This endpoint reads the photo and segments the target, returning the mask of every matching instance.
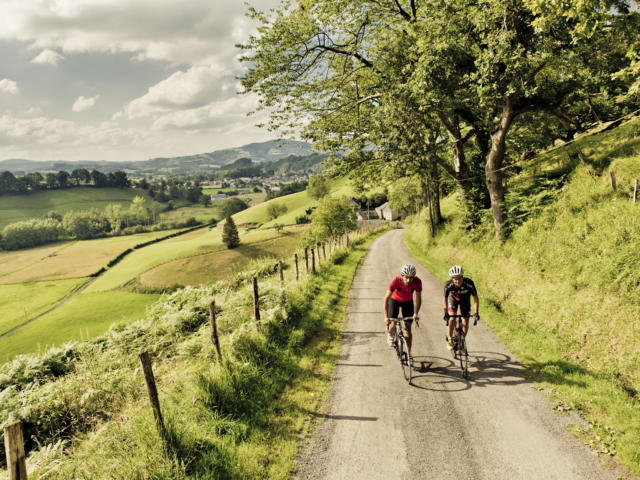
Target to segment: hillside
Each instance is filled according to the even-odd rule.
[[[73,210],[87,210],[91,208],[103,209],[110,204],[118,204],[125,208],[129,206],[135,196],[147,197],[146,192],[138,189],[124,188],[106,188],[76,187],[70,189],[32,192],[28,194],[13,194],[0,196],[0,232],[7,224],[28,219],[41,217],[51,210],[61,214]]]
[[[416,219],[404,238],[412,253],[444,281],[450,264],[461,264],[479,288],[481,316],[505,341],[510,350],[517,354],[527,374],[552,400],[559,412],[577,412],[586,422],[573,424],[573,433],[601,455],[622,461],[628,468],[640,473],[640,359],[637,348],[640,338],[640,199],[632,204],[634,180],[640,178],[640,118],[634,118],[612,130],[580,137],[576,141],[532,158],[509,184],[513,233],[503,245],[495,241],[489,213],[483,230],[470,234],[464,229],[456,195],[449,196],[441,205],[446,222],[434,239],[429,236],[426,218]],[[611,186],[611,172],[616,178],[616,190]]]
[[[306,157],[312,155],[311,145],[305,142],[277,140],[258,143],[252,143],[240,147],[218,150],[206,153],[175,157],[160,157],[142,161],[126,161],[118,162],[96,161],[88,161],[66,162],[62,160],[54,161],[34,161],[19,159],[9,159],[0,161],[0,172],[6,170],[21,174],[36,171],[42,172],[63,170],[68,171],[78,168],[96,169],[104,173],[122,170],[135,176],[174,175],[194,174],[200,172],[206,173],[242,158],[248,158],[257,163],[265,163],[274,162],[289,157]]]

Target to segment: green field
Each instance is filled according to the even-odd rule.
[[[252,259],[270,257],[282,259],[290,263],[292,254],[298,246],[303,231],[299,229],[286,235],[279,235],[274,233],[275,238],[250,241],[254,238],[259,238],[264,235],[257,233],[252,233],[243,238],[243,243],[235,249],[222,249],[218,251],[171,261],[149,270],[139,276],[139,283],[146,286],[163,287],[175,284],[186,285],[194,285],[211,283],[231,277],[236,271],[246,268]]]
[[[233,217],[237,225],[250,224],[255,224],[261,228],[273,228],[276,224],[287,225],[295,224],[295,218],[304,215],[306,210],[316,205],[317,201],[310,197],[305,190],[287,196],[275,198],[260,204],[250,209],[237,213]],[[331,182],[331,196],[348,196],[353,195],[353,190],[347,179],[339,179]],[[267,214],[267,208],[272,203],[279,203],[287,206],[287,212],[276,219],[270,220]]]
[[[37,316],[57,304],[73,290],[88,280],[87,278],[76,278],[67,280],[48,281],[0,285],[0,334],[5,332]]]
[[[65,242],[29,249],[0,253],[0,284],[83,277],[90,275],[106,265],[112,259],[120,253],[134,245],[171,234],[179,230],[167,230],[133,235],[80,241]]]
[[[73,210],[87,210],[91,208],[103,209],[110,204],[119,204],[126,208],[131,202],[135,196],[147,197],[146,191],[128,188],[123,189],[115,188],[74,187],[69,189],[48,191],[42,191],[19,195],[6,195],[0,196],[0,231],[8,224],[32,218],[41,217],[51,210],[61,214]]]
[[[0,362],[7,361],[22,353],[43,352],[47,347],[60,345],[72,340],[79,340],[92,338],[103,333],[114,323],[130,323],[143,317],[147,306],[158,299],[160,295],[150,294],[138,294],[120,291],[95,294],[87,294],[83,292],[72,299],[60,309],[53,312],[5,337],[0,338]]]

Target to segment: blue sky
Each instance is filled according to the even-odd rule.
[[[262,119],[245,115],[256,106],[256,97],[236,95],[240,87],[236,78],[244,68],[237,60],[240,52],[234,45],[245,40],[255,27],[244,15],[246,7],[242,0],[0,0],[0,159],[21,158],[36,160],[143,160],[151,157],[185,155],[210,151],[274,138],[273,134],[253,126]],[[278,0],[251,0],[250,4],[261,10],[276,7]]]

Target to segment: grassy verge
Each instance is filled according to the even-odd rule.
[[[0,362],[8,361],[21,354],[36,352],[42,352],[47,348],[60,345],[73,340],[90,339],[102,334],[114,323],[130,323],[143,317],[147,306],[157,300],[159,295],[136,294],[122,291],[88,294],[82,293],[73,298],[60,309],[53,312],[5,337],[0,338]]]
[[[504,244],[494,242],[490,227],[487,234],[475,233],[473,238],[462,229],[457,200],[451,196],[443,202],[442,209],[447,221],[434,240],[429,236],[426,217],[416,221],[405,234],[405,242],[415,256],[444,281],[450,264],[461,264],[479,288],[482,317],[518,357],[536,386],[547,394],[558,411],[577,411],[587,420],[586,426],[575,424],[570,429],[604,459],[621,462],[629,469],[640,475],[640,357],[637,347],[640,341],[640,281],[637,274],[640,268],[640,229],[638,225],[638,207],[629,201],[629,186],[640,174],[640,120],[635,120],[601,137],[587,137],[580,144],[594,179],[579,162],[569,173],[562,188],[549,192],[553,200],[529,208],[529,215]],[[535,168],[538,172],[568,160],[567,152],[557,151],[537,159]],[[608,170],[615,171],[621,185],[615,192],[610,188]],[[533,171],[528,171],[525,178],[515,178],[513,186],[532,180]],[[519,199],[521,205],[532,198]]]
[[[87,281],[87,278],[76,278],[67,280],[24,283],[16,284],[0,285],[0,335],[48,310],[67,296],[76,288]]]
[[[0,420],[22,417],[27,429],[26,439],[37,438],[43,448],[35,448],[29,459],[31,477],[46,474],[47,478],[156,478],[285,479],[291,474],[301,432],[309,427],[308,420],[327,391],[339,346],[339,332],[344,319],[349,287],[357,267],[371,238],[346,251],[334,252],[334,263],[326,262],[315,277],[280,288],[277,278],[260,279],[262,321],[258,330],[251,314],[252,297],[250,284],[231,289],[224,281],[209,287],[189,287],[166,296],[148,311],[145,321],[110,331],[105,337],[77,347],[74,351],[52,352],[41,365],[22,357],[0,370],[0,389],[13,384],[13,395],[0,397]],[[151,351],[167,432],[165,448],[152,420],[136,353],[142,347]],[[218,326],[222,342],[223,359],[219,362],[211,344],[206,307],[213,296],[218,304]],[[49,366],[58,364],[56,358],[72,359],[61,363],[64,375]]]

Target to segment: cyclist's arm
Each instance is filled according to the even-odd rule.
[[[415,291],[414,309],[414,313],[417,318],[421,305],[421,291]]]
[[[475,314],[478,315],[479,313],[479,299],[477,295],[474,295],[473,297],[475,309]]]
[[[391,290],[387,290],[384,300],[384,308],[383,306],[384,315],[385,319],[389,318],[388,305],[389,299],[391,298],[392,292]]]

